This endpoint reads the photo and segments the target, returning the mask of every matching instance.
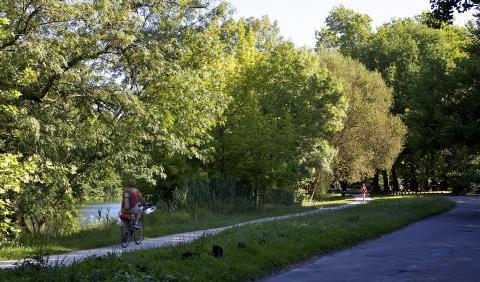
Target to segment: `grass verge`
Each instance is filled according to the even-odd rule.
[[[330,207],[345,204],[349,202],[351,198],[334,195],[312,202],[306,202],[300,206],[289,206],[267,205],[258,210],[253,210],[241,213],[230,213],[214,212],[204,209],[199,209],[192,211],[185,211],[183,210],[171,212],[167,211],[158,211],[145,216],[145,236],[150,238],[159,236],[225,226],[256,219],[274,216],[278,216],[298,212],[306,211],[322,207]],[[46,235],[24,238],[15,244],[5,246],[0,249],[0,260],[11,260],[29,258],[35,256],[57,254],[112,245],[119,243],[119,227],[116,223],[85,226],[78,231],[64,236],[50,236]]]
[[[308,258],[312,256],[355,245],[361,241],[377,237],[382,234],[394,231],[413,222],[448,210],[454,207],[455,203],[441,198],[410,197],[408,198],[380,199],[371,203],[337,211],[281,221],[246,226],[232,229],[214,236],[202,238],[192,243],[166,248],[153,249],[128,253],[121,256],[113,255],[92,259],[66,267],[41,268],[29,266],[12,270],[0,272],[1,281],[47,281],[51,280],[96,281],[246,281],[267,275],[288,265]],[[224,251],[222,258],[216,258],[211,254],[213,245],[220,245]],[[185,253],[190,253],[187,259]]]

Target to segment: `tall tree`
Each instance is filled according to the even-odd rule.
[[[450,131],[452,118],[446,102],[452,92],[448,91],[449,76],[456,68],[458,61],[468,56],[464,48],[470,40],[465,29],[452,26],[446,26],[441,29],[433,29],[424,24],[413,19],[398,19],[379,27],[376,33],[371,34],[364,42],[357,44],[358,52],[345,52],[345,54],[358,59],[370,69],[379,71],[387,83],[394,91],[394,105],[392,109],[393,113],[401,116],[408,128],[407,141],[406,146],[396,163],[395,167],[404,166],[401,170],[406,179],[410,179],[411,186],[417,186],[417,174],[421,175],[422,186],[428,186],[428,181],[432,174],[432,168],[435,152],[448,148],[454,149],[454,144],[450,138],[455,138],[454,132]],[[351,33],[358,33],[358,29],[351,27]],[[343,48],[340,44],[335,47],[342,52]],[[337,36],[342,37],[345,32],[338,32]],[[351,9],[349,14],[356,14]],[[330,31],[334,29],[327,26]],[[334,9],[332,15],[336,14]]]
[[[277,28],[265,20],[250,20],[226,23],[221,34],[228,34],[223,38],[225,46],[226,58],[231,61],[232,71],[227,90],[232,100],[225,114],[225,123],[219,126],[215,142],[217,150],[214,163],[210,166],[216,168],[225,176],[233,177],[262,193],[268,192],[271,188],[295,188],[306,178],[314,177],[313,170],[328,166],[333,156],[331,148],[327,141],[332,134],[341,128],[345,105],[342,93],[333,82],[331,77],[322,66],[317,56],[309,51],[296,49],[293,45],[280,39]]]
[[[373,176],[377,169],[389,170],[402,149],[406,129],[398,116],[394,116],[390,111],[393,103],[393,94],[391,89],[387,87],[380,74],[368,70],[359,62],[335,52],[320,51],[319,55],[321,59],[343,87],[348,104],[348,108],[343,129],[334,135],[332,139],[332,144],[338,151],[334,163],[334,173],[337,178],[351,183],[361,181]]]
[[[121,178],[130,175],[147,179],[162,173],[162,164],[153,160],[150,153],[154,150],[203,157],[198,144],[205,143],[228,101],[215,83],[214,69],[205,66],[198,68],[182,61],[192,49],[189,41],[213,19],[223,15],[224,6],[206,1],[108,1],[22,1],[10,0],[0,2],[0,101],[1,105],[0,150],[1,154],[14,154],[21,164],[32,158],[38,159],[34,181],[8,195],[20,218],[30,218],[38,226],[37,230],[43,229],[49,219],[56,216],[68,220],[74,212],[75,203],[100,185],[119,187]],[[116,183],[104,183],[109,180]]]
[[[480,0],[430,0],[433,15],[436,19],[446,23],[452,24],[454,17],[454,11],[462,13],[473,8],[477,8],[480,7]]]
[[[325,21],[325,27],[316,32],[316,50],[326,49],[333,50],[339,50],[342,54],[356,58],[363,52],[368,41],[372,33],[372,20],[368,15],[358,13],[341,5],[332,9]]]

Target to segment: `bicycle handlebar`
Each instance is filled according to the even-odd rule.
[[[146,209],[150,208],[154,206],[152,203],[140,203],[139,206],[145,209]]]

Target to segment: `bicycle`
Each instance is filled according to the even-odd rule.
[[[120,213],[120,218],[122,222],[120,228],[120,232],[121,246],[125,249],[133,237],[135,244],[139,245],[143,241],[144,235],[144,229],[143,216],[139,219],[138,226],[140,228],[134,228],[135,220],[135,216],[130,213]],[[142,209],[140,215],[144,214],[145,210],[152,206],[146,204],[142,204],[138,206]]]

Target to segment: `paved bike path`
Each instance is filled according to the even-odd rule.
[[[143,249],[157,248],[192,242],[193,241],[201,237],[214,235],[231,228],[252,224],[274,221],[283,220],[294,217],[298,217],[330,211],[341,209],[357,204],[361,204],[361,199],[357,197],[353,199],[351,203],[339,206],[327,208],[321,208],[309,211],[273,217],[263,218],[259,219],[223,227],[196,231],[182,233],[153,238],[146,239],[139,245],[137,245],[133,242],[130,243],[127,248],[123,248],[120,244],[104,247],[78,251],[62,254],[52,255],[43,259],[53,266],[58,265],[68,265],[88,258],[94,256],[103,256],[111,253],[118,254]],[[10,261],[0,261],[0,269],[13,268],[24,260],[12,260]],[[369,197],[367,200],[371,200]]]
[[[396,232],[381,237],[375,240],[366,242],[349,249],[322,256],[318,256],[304,263],[292,267],[288,270],[264,279],[262,281],[288,282],[313,281],[454,281],[480,281],[480,197],[449,197],[458,203],[457,207],[447,213],[422,220]]]

